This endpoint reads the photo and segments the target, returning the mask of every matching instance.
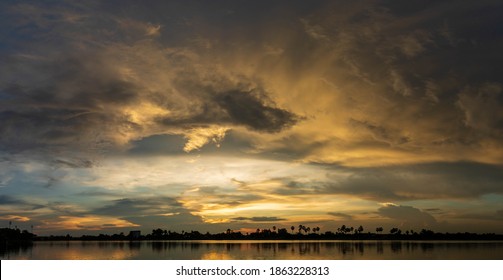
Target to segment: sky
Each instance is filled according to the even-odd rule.
[[[320,227],[320,232],[335,231],[344,224],[373,232],[379,227],[418,231],[424,228],[442,232],[503,232],[503,2],[496,0],[464,1],[167,1],[57,1],[0,1],[0,227],[19,227],[39,235],[115,233],[140,230],[145,234],[156,228],[217,233],[227,230],[250,232],[260,228]]]

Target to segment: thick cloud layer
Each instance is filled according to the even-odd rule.
[[[188,135],[189,140],[194,129],[204,129],[216,126],[227,128],[239,126],[266,133],[278,132],[295,124],[299,118],[293,114],[275,106],[264,91],[255,89],[248,91],[237,90],[217,93],[214,89],[203,87],[204,81],[193,79],[186,82],[202,85],[198,88],[166,88],[161,92],[153,92],[148,86],[136,81],[129,80],[105,58],[91,56],[87,57],[49,61],[34,74],[45,75],[46,85],[33,85],[28,82],[17,83],[3,89],[3,100],[1,115],[1,146],[4,151],[14,152],[55,147],[79,149],[83,147],[120,146],[153,134],[164,133]]]
[[[335,172],[330,176],[331,180],[327,182],[315,184],[318,193],[348,194],[382,202],[389,201],[400,201],[424,199],[470,199],[479,198],[485,195],[503,193],[503,187],[501,183],[503,179],[503,170],[502,166],[496,166],[472,163],[429,163],[431,164],[410,165],[376,168],[346,169],[346,172]]]
[[[112,149],[126,147],[131,141],[157,134],[173,134],[184,135],[188,140],[186,151],[197,149],[213,139],[220,140],[228,129],[242,126],[255,131],[269,133],[279,132],[294,125],[299,119],[294,113],[278,107],[256,79],[235,74],[232,69],[222,69],[207,57],[198,55],[200,48],[196,43],[181,47],[159,44],[160,25],[153,25],[134,19],[113,17],[107,22],[101,14],[87,14],[84,8],[80,17],[71,15],[64,8],[52,10],[37,4],[7,6],[5,13],[7,18],[26,16],[22,21],[13,21],[7,24],[12,28],[26,32],[32,43],[19,50],[9,49],[14,46],[7,44],[7,50],[2,53],[0,91],[2,103],[0,107],[1,134],[0,147],[3,151],[18,152],[29,150],[49,150],[46,155],[55,151],[82,150],[86,153],[93,149]],[[91,26],[107,23],[101,27],[113,36],[97,33],[89,34]],[[41,32],[49,38],[37,38],[36,32]],[[11,39],[22,42],[25,38],[15,36]],[[54,19],[54,25],[47,22],[49,17]],[[28,17],[38,12],[41,16]],[[84,36],[89,41],[82,42]]]
[[[410,206],[406,206],[389,204],[385,206],[378,209],[378,213],[383,216],[392,219],[400,221],[402,224],[402,226],[412,226],[417,227],[430,228],[438,223],[433,216],[425,212]]]
[[[503,154],[501,147],[502,91],[501,66],[497,63],[501,48],[499,12],[503,7],[496,1],[457,4],[449,1],[410,4],[406,7],[398,3],[363,1],[352,3],[336,3],[321,1],[314,3],[293,2],[288,6],[252,3],[237,5],[225,1],[211,4],[152,2],[133,9],[126,4],[122,13],[115,12],[113,3],[76,4],[63,2],[47,5],[35,3],[4,5],[2,24],[18,33],[8,37],[3,46],[0,86],[1,106],[1,147],[5,151],[56,149],[90,150],[121,149],[140,139],[159,134],[182,135],[188,140],[184,151],[196,150],[211,142],[221,143],[228,130],[246,128],[243,132],[257,151],[271,152],[282,151],[305,161],[344,164],[353,166],[455,160],[501,163]],[[215,18],[208,9],[221,16]]]

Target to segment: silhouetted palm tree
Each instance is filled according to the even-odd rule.
[[[295,226],[291,226],[291,227],[292,235],[294,230],[295,230]]]

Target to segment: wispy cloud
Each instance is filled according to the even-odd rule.
[[[232,220],[241,221],[245,221],[262,222],[267,222],[278,221],[282,221],[286,220],[286,219],[275,217],[235,217],[237,218],[232,218]]]
[[[327,214],[331,216],[333,216],[341,219],[350,220],[353,218],[352,215],[347,214],[338,212],[328,212]]]

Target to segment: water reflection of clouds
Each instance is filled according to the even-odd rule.
[[[273,259],[291,260],[306,259],[326,259],[330,260],[349,259],[451,259],[503,259],[503,242],[431,242],[373,241],[314,241],[310,242],[300,241],[205,241],[138,241],[132,242],[110,241],[57,241],[53,242],[35,242],[33,246],[13,246],[6,248],[0,248],[0,259],[66,259],[70,260],[101,259],[192,259],[197,260],[260,259],[264,260]]]

